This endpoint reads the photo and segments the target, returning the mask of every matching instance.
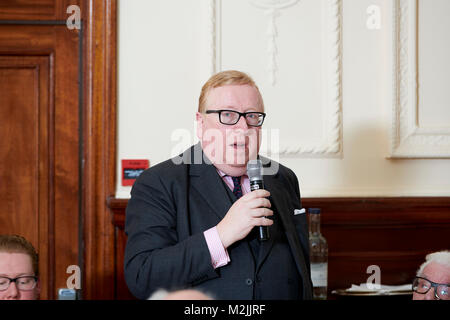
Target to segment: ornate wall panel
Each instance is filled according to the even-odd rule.
[[[419,0],[398,0],[393,2],[394,22],[393,50],[394,62],[393,70],[394,96],[392,115],[392,125],[391,158],[450,158],[450,121],[445,125],[434,126],[421,124],[421,117],[424,112],[419,103],[434,103],[431,101],[427,102],[419,98],[420,88],[425,80],[419,72],[419,59],[436,59],[435,55],[431,56],[419,55],[420,48],[419,29],[421,25],[419,18]],[[433,5],[432,10],[439,10],[438,6]],[[441,42],[439,47],[444,48],[446,43]],[[448,113],[440,114],[444,118]],[[431,80],[438,81],[436,78]]]
[[[342,151],[341,47],[341,0],[322,1],[300,0],[271,1],[267,0],[232,1],[210,0],[206,9],[207,14],[206,25],[209,36],[207,43],[208,49],[207,67],[209,74],[228,69],[240,69],[247,72],[255,79],[262,93],[268,115],[263,134],[262,152],[270,156],[323,157],[341,157]]]

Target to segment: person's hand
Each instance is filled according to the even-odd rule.
[[[265,198],[271,195],[267,190],[259,189],[248,193],[235,202],[224,217],[216,227],[220,238],[225,248],[229,247],[233,243],[246,237],[255,226],[269,226],[273,224],[272,219],[266,219],[265,217],[273,215],[273,211],[269,209],[271,206],[270,201]]]

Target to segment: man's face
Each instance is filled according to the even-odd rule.
[[[424,269],[422,273],[421,277],[425,278],[433,282],[445,284],[450,283],[450,272],[449,268],[441,264],[436,263],[431,261]],[[413,292],[413,300],[435,300],[435,288],[431,288],[426,294],[422,294]]]
[[[34,271],[33,271],[31,258],[29,255],[22,253],[18,253],[0,252],[0,277],[16,278],[22,276],[34,276]],[[26,291],[19,290],[15,282],[11,282],[7,290],[0,291],[0,300],[35,300],[39,297],[40,287],[39,281],[32,290]]]
[[[230,125],[222,124],[219,120],[219,114],[215,113],[207,114],[202,114],[197,112],[197,131],[198,137],[201,142],[203,151],[216,167],[225,173],[232,176],[239,176],[246,173],[246,165],[249,159],[256,159],[259,150],[260,142],[260,133],[261,127],[253,127],[248,125],[243,115],[235,125]],[[263,112],[262,102],[259,92],[255,87],[248,85],[228,85],[211,89],[208,94],[206,103],[205,110],[232,110],[240,112]]]

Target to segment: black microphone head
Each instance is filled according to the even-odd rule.
[[[263,180],[262,169],[262,164],[261,160],[257,159],[259,160],[249,160],[247,164],[247,174],[249,178],[250,181],[259,180]]]

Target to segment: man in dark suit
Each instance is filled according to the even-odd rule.
[[[157,289],[170,289],[195,288],[207,293],[218,299],[312,299],[312,286],[310,277],[307,222],[304,214],[293,214],[301,208],[299,186],[295,174],[289,169],[269,159],[258,156],[260,141],[260,130],[265,117],[263,101],[257,86],[249,76],[239,71],[225,71],[212,76],[202,88],[197,115],[197,132],[200,142],[179,156],[161,163],[143,172],[134,184],[126,212],[125,231],[128,237],[125,253],[125,279],[130,290],[137,298],[146,299]],[[250,191],[250,185],[246,170],[247,162],[258,157],[265,164],[264,190]],[[257,226],[268,226],[270,237],[265,242],[258,239]]]

